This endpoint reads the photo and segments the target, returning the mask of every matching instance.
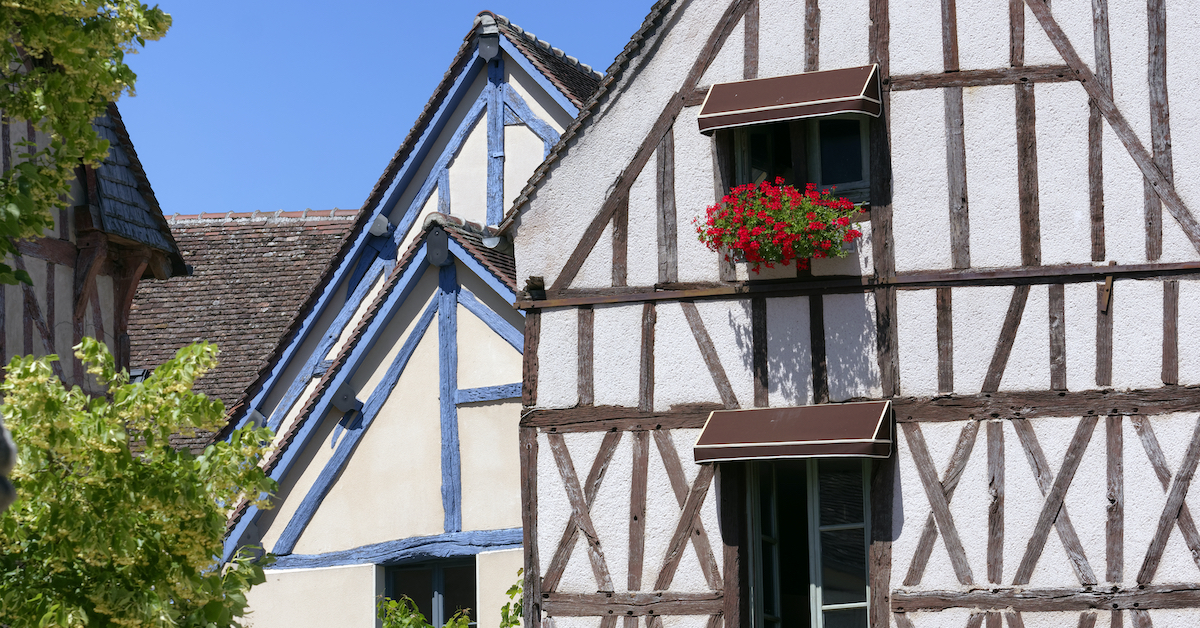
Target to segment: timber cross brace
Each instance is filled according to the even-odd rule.
[[[1093,415],[1080,418],[1057,473],[1050,467],[1030,421],[1026,418],[966,420],[940,481],[918,422],[901,423],[910,455],[931,508],[903,583],[905,588],[891,591],[891,607],[897,626],[911,626],[910,612],[968,608],[977,611],[968,618],[968,627],[1000,625],[1002,614],[1011,628],[1023,626],[1022,612],[1081,611],[1079,626],[1093,626],[1097,610],[1130,611],[1135,626],[1150,626],[1150,610],[1200,607],[1200,589],[1190,585],[1153,584],[1171,533],[1176,528],[1200,571],[1200,535],[1185,499],[1200,460],[1200,417],[1177,470],[1173,475],[1148,417],[1127,417],[1167,498],[1133,583],[1126,583],[1122,571],[1124,560],[1124,473],[1123,416],[1105,416],[1107,472],[1106,582],[1101,586],[1088,560],[1064,501],[1101,417]],[[1003,572],[1005,422],[1012,426],[1044,501],[1012,581],[1007,586],[1000,580]],[[986,584],[976,581],[948,506],[972,455],[980,427],[986,421],[989,506]],[[1076,589],[1027,587],[1053,527],[1081,588]],[[939,533],[958,580],[966,590],[952,591],[918,589]]]

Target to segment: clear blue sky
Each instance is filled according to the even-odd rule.
[[[641,24],[653,0],[608,0],[600,5],[566,0],[461,0],[318,2],[312,0],[235,2],[228,0],[163,0],[159,5],[173,17],[173,26],[164,39],[152,43],[128,61],[138,75],[137,96],[119,101],[122,114],[164,213],[359,208],[443,75],[480,9],[494,11],[603,72]]]

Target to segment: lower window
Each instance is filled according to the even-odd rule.
[[[756,462],[748,465],[750,600],[752,624],[755,628],[867,628],[868,622],[869,477],[871,461],[863,459],[811,459]]]
[[[387,568],[385,595],[392,599],[400,599],[403,595],[411,598],[430,624],[441,627],[459,610],[467,611],[472,626],[476,626],[476,581],[474,558],[466,560],[446,561]]]

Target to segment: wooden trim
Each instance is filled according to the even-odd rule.
[[[610,616],[652,616],[656,618],[665,615],[709,615],[721,612],[724,603],[721,591],[694,593],[656,591],[650,592],[555,593],[543,593],[544,610],[548,615],[565,617]]]
[[[1200,459],[1200,421],[1198,419],[1190,444],[1176,473],[1154,535],[1148,548],[1137,578],[1138,584],[1147,584],[1152,582],[1164,552],[1170,532],[1175,526],[1183,507],[1185,498]]]
[[[1011,612],[1005,614],[1009,628],[1025,628],[1020,612]]]
[[[655,591],[667,591],[673,580],[686,544],[692,536],[703,536],[699,514],[700,508],[705,499],[714,475],[714,464],[701,465],[686,499],[676,527],[670,541],[655,583]],[[721,611],[722,603],[708,613],[715,613]]]
[[[1163,281],[1163,327],[1162,350],[1162,365],[1161,378],[1163,383],[1167,385],[1174,385],[1178,383],[1179,354],[1178,337],[1179,281],[1175,280]]]
[[[955,71],[959,70],[959,49],[957,29],[956,4],[955,0],[941,0],[941,29],[944,71]]]
[[[983,392],[996,392],[1000,384],[1022,319],[1030,288],[1028,285],[1020,285],[1015,287],[997,343],[986,375],[982,387]]]
[[[612,245],[612,286],[617,287],[626,286],[627,280],[628,234],[629,202],[627,194],[619,199],[613,218]]]
[[[533,310],[526,313],[524,335],[522,401],[523,405],[528,407],[537,405],[537,392],[539,361],[538,356],[540,340],[540,319],[541,311]]]
[[[938,364],[938,393],[952,393],[954,389],[953,348],[952,293],[951,288],[937,288],[936,293],[936,313]]]
[[[1036,121],[1036,111],[1034,86],[1029,83],[1016,86],[1015,110],[1016,120],[1018,192],[1020,223],[1020,239],[1022,266],[1037,266],[1041,264],[1041,245]]]
[[[441,464],[442,476],[441,489],[444,513],[444,532],[462,531],[462,489],[459,422],[456,402],[458,386],[458,331],[457,318],[459,289],[456,266],[452,263],[438,269],[439,291],[437,312],[440,392],[439,397],[441,439]]]
[[[1065,311],[1065,284],[1050,284],[1049,289],[1049,342],[1051,386],[1052,390],[1067,390]]]
[[[987,562],[988,580],[990,584],[999,584],[1003,576],[1005,481],[1005,459],[1003,422],[993,420],[987,422],[987,432],[989,487],[988,530]]]
[[[87,304],[95,290],[94,282],[108,256],[108,244],[107,237],[102,232],[95,231],[79,236],[79,246],[72,264],[74,268],[73,283],[73,321],[81,321],[87,312]]]
[[[983,269],[906,271],[889,278],[882,276],[841,276],[825,279],[758,282],[688,284],[685,288],[666,287],[653,289],[633,287],[617,291],[613,288],[559,292],[544,300],[519,300],[513,306],[519,309],[550,308],[584,305],[660,301],[726,299],[752,296],[779,297],[818,294],[856,294],[886,289],[921,290],[939,287],[1013,285],[1043,285],[1059,283],[1082,283],[1107,279],[1145,279],[1200,274],[1200,261],[1117,265],[1070,264],[1050,266],[1014,267]]]
[[[884,84],[892,91],[902,91],[958,87],[956,88],[1007,85],[1071,82],[1079,80],[1078,76],[1066,65],[1041,65],[978,70],[962,70],[939,73],[928,73],[896,75],[884,79]]]
[[[931,506],[931,513],[941,534],[957,579],[961,584],[968,585],[973,584],[973,576],[962,544],[949,509],[947,498],[936,476],[936,472],[919,425],[915,423],[906,423],[902,426],[921,482]]]
[[[1095,612],[1083,611],[1085,612],[1080,613],[1078,628],[1094,628],[1096,622],[1097,616]]]
[[[28,239],[17,240],[17,250],[23,257],[35,258],[70,267],[75,267],[78,253],[77,246],[69,241],[56,238],[43,237]]]
[[[685,508],[688,489],[685,475],[680,458],[668,430],[653,430],[655,442],[680,508]],[[695,534],[690,537],[700,566],[709,587],[715,590],[723,589],[720,572],[717,566],[703,522],[698,517],[694,523]]]
[[[810,327],[810,344],[812,379],[813,402],[818,404],[829,403],[829,384],[827,366],[826,343],[824,319],[823,297],[818,294],[808,296]]]
[[[1147,0],[1148,36],[1148,89],[1150,117],[1151,144],[1154,162],[1169,183],[1174,184],[1167,82],[1167,57],[1166,40],[1167,20],[1165,0]],[[1162,252],[1162,205],[1148,180],[1144,180],[1144,195],[1145,201],[1147,237],[1146,246],[1147,259],[1152,260],[1160,259]]]
[[[1145,417],[1131,417],[1131,423],[1137,432],[1153,468],[1159,479],[1164,493],[1169,491],[1171,474],[1164,455],[1149,420]],[[1200,534],[1197,530],[1189,508],[1185,500],[1179,511],[1177,522],[1182,538],[1195,559],[1200,567]]]
[[[1058,473],[1051,482],[1051,472],[1031,426],[1025,421],[1015,419],[1012,423],[1025,450],[1032,470],[1045,498],[1041,512],[1014,579],[1015,586],[1028,584],[1044,548],[1051,526],[1055,526],[1065,552],[1081,584],[1088,586],[1096,584],[1097,580],[1088,562],[1078,537],[1067,513],[1064,499],[1092,435],[1098,419],[1095,415],[1082,417]]]
[[[1147,151],[1113,100],[1089,68],[1078,55],[1065,34],[1052,15],[1048,6],[1040,0],[1025,0],[1026,4],[1037,18],[1051,41],[1068,65],[1075,71],[1092,100],[1098,104],[1108,124],[1120,139],[1144,176],[1150,181],[1163,203],[1174,217],[1195,248],[1200,252],[1200,225],[1177,192],[1172,183]]]
[[[557,433],[547,434],[547,439],[556,462],[572,512],[575,525],[582,534],[598,589],[610,592],[614,590],[607,563],[601,550],[598,536],[591,520],[588,506],[563,436]]]
[[[631,485],[627,588],[631,591],[638,591],[642,587],[645,541],[648,470],[649,448],[649,436],[647,431],[637,431],[632,433],[632,462]]]
[[[905,613],[893,613],[893,618],[897,628],[914,628],[914,625]]]
[[[871,488],[871,538],[868,556],[869,563],[868,572],[870,590],[869,625],[876,626],[887,626],[890,609],[890,602],[892,559],[892,542],[894,535],[893,505],[896,499],[895,486],[898,457],[893,449],[893,454],[887,459],[877,461],[874,467]]]
[[[745,13],[744,22],[743,69],[743,79],[754,79],[758,77],[759,55],[760,9],[760,0],[752,0]]]
[[[700,352],[707,366],[711,376],[726,409],[735,409],[740,407],[735,394],[727,377],[716,350],[695,304],[689,301],[681,301],[680,305],[687,320]]]
[[[742,559],[741,549],[746,546],[745,532],[747,528],[746,524],[745,491],[745,464],[726,463],[717,466],[719,485],[718,499],[720,528],[723,550],[724,609],[723,614],[725,623],[724,628],[740,628],[744,625],[749,626],[749,597],[743,594],[743,583],[748,582],[747,564]]]
[[[1132,609],[1130,612],[1131,622],[1134,628],[1152,628],[1153,625],[1150,617],[1147,611],[1142,609]]]
[[[1122,416],[1106,416],[1106,474],[1107,478],[1106,537],[1106,581],[1111,582],[1123,582],[1124,548],[1124,465]],[[1142,417],[1133,417],[1136,427],[1136,420]]]
[[[537,428],[519,427],[519,440],[521,483],[521,505],[524,559],[523,606],[523,626],[536,628],[541,626],[541,593],[540,560],[538,550],[538,538],[537,469],[538,451]]]
[[[639,379],[639,396],[638,409],[647,412],[654,411],[655,362],[654,355],[656,318],[656,305],[652,302],[643,303]]]
[[[594,404],[594,358],[593,354],[594,312],[591,306],[581,306],[577,311],[577,382],[578,404],[584,406]]]
[[[810,72],[819,71],[819,55],[820,17],[819,0],[805,0],[804,5],[805,10],[804,17],[804,72]]]
[[[658,282],[678,282],[678,255],[674,163],[675,159],[673,127],[667,129],[657,149],[656,189],[658,249]]]
[[[1097,386],[1107,387],[1112,385],[1113,331],[1113,312],[1110,304],[1115,297],[1115,291],[1110,289],[1104,284],[1097,284],[1096,341],[1096,354],[1095,381]]]
[[[556,590],[572,553],[575,548],[580,529],[578,519],[572,517],[564,531],[542,581],[542,591],[551,592]],[[589,513],[606,471],[611,461],[621,437],[621,432],[607,432],[604,437],[583,488],[585,506]]]
[[[1091,259],[1095,262],[1103,262],[1106,257],[1103,159],[1104,120],[1097,103],[1089,101],[1088,142],[1089,149],[1088,158],[1089,202],[1091,249]]]
[[[970,230],[964,128],[963,95],[961,86],[944,89],[945,133],[949,212],[952,267],[956,269],[970,268]],[[953,0],[943,0],[943,7],[949,4],[952,10]]]
[[[968,617],[966,624],[966,628],[982,628],[985,615],[985,613],[977,612],[973,612]]]
[[[1123,628],[1123,611],[1115,609],[1110,611],[1110,628]]]
[[[1113,587],[1080,589],[1058,588],[993,588],[968,591],[893,591],[892,610],[898,613],[925,611],[938,611],[964,607],[982,610],[1030,612],[1109,610],[1131,610],[1136,607],[1141,610],[1196,608],[1200,607],[1200,589],[1191,584],[1169,584],[1124,588]]]
[[[965,422],[940,484],[940,489],[947,503],[951,501],[975,445],[980,422],[972,420]],[[934,513],[931,511],[927,517],[907,573],[903,582],[904,586],[918,586],[921,581],[935,545],[938,530]]]
[[[752,298],[751,305],[752,366],[754,384],[754,407],[769,407],[769,375],[767,307],[765,298]]]
[[[1014,67],[1024,66],[1025,46],[1025,27],[1024,10],[1021,0],[1009,0],[1010,38],[1010,65]]]

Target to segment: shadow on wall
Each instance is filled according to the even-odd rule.
[[[882,393],[876,355],[876,331],[872,294],[852,294],[828,295],[822,296],[826,344],[826,359],[831,402],[861,397],[878,398]]]

